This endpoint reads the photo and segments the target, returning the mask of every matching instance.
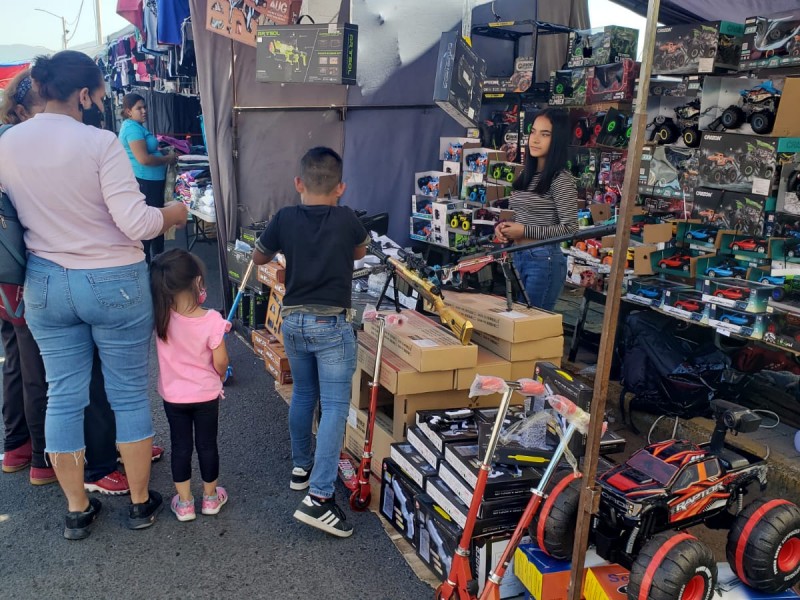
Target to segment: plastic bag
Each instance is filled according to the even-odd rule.
[[[509,388],[505,380],[500,377],[492,376],[486,376],[476,375],[476,376],[470,388],[470,392],[469,397],[474,397],[494,394],[497,393],[505,393]]]

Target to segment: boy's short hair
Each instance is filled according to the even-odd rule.
[[[316,147],[309,150],[302,158],[300,164],[300,178],[308,191],[315,194],[329,194],[342,181],[342,158],[333,150],[326,147]]]

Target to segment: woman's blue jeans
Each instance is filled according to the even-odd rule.
[[[553,310],[563,288],[567,272],[567,261],[558,245],[548,245],[540,247],[513,253],[513,260],[522,280],[522,284],[526,291],[533,306],[549,311]]]
[[[148,392],[148,374],[149,354],[154,321],[148,271],[145,261],[128,266],[98,269],[66,269],[50,261],[29,255],[24,291],[25,317],[42,354],[48,385],[48,402],[45,421],[46,451],[50,453],[74,453],[84,449],[84,411],[89,402],[89,390],[95,345],[99,352],[108,400],[115,415],[117,444],[137,442],[154,436]]]
[[[289,416],[293,466],[307,469],[313,465],[309,483],[309,493],[320,498],[333,497],[341,447],[349,410],[352,380],[356,364],[356,340],[351,324],[346,321],[344,314],[336,316],[319,316],[302,313],[294,313],[286,316],[282,326],[285,350],[290,363],[293,381],[293,390]],[[316,451],[312,454],[312,427],[314,410],[319,400],[321,417],[316,438]]]

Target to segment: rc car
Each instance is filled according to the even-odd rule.
[[[730,313],[726,313],[721,315],[719,319],[721,322],[735,325],[740,326],[747,326],[750,322],[748,318],[742,315]]]
[[[759,281],[760,283],[769,285],[778,286],[784,286],[786,280],[785,276],[768,276],[766,275],[761,277]]]
[[[735,252],[740,251],[756,252],[762,254],[766,252],[767,247],[765,241],[748,238],[749,239],[736,240],[729,244],[729,248]]]
[[[673,307],[685,310],[689,312],[697,312],[701,309],[701,305],[699,302],[692,300],[678,300]]]
[[[684,271],[690,271],[690,264],[691,256],[687,254],[677,254],[670,257],[662,259],[658,263],[658,267],[663,268],[680,269]]]
[[[718,228],[709,227],[704,228],[692,230],[686,232],[686,237],[690,239],[707,242],[713,243],[715,239],[718,232]]]
[[[417,183],[419,192],[421,195],[432,196],[438,196],[439,192],[439,178],[432,176],[423,176],[418,179]]]
[[[747,268],[734,263],[724,262],[713,267],[709,267],[705,272],[706,276],[711,278],[718,277],[733,277],[741,279],[744,278],[747,272]]]
[[[495,163],[492,168],[491,178],[495,180],[503,180],[511,184],[516,178],[514,167],[515,166],[502,163]]]
[[[696,98],[684,105],[679,106],[674,109],[676,119],[660,115],[655,117],[649,126],[655,126],[649,140],[659,144],[672,144],[681,136],[687,147],[697,147],[700,143],[699,123],[700,107],[700,99]]]
[[[739,105],[732,105],[723,112],[720,118],[720,122],[725,129],[736,129],[746,122],[750,123],[754,133],[761,135],[769,133],[773,128],[781,93],[770,80],[752,88],[740,91]]]
[[[444,157],[444,161],[461,162],[463,150],[463,144],[455,142],[450,142],[447,148],[444,153]]]
[[[638,289],[637,294],[644,297],[651,299],[658,299],[661,295],[661,290],[658,288],[650,286],[643,286]]]
[[[784,282],[780,286],[773,289],[772,294],[773,299],[780,302],[788,296],[793,299],[800,297],[800,278],[794,277],[789,279],[783,278]],[[779,278],[771,278],[774,279],[781,279]]]
[[[749,295],[749,290],[744,289],[735,287],[727,288],[718,289],[714,294],[714,296],[727,299],[734,300],[741,300],[747,298]]]
[[[787,590],[800,580],[800,508],[788,500],[760,498],[746,504],[751,494],[767,486],[767,465],[762,457],[724,443],[727,431],[752,432],[758,429],[762,418],[750,410],[724,400],[710,402],[717,422],[710,443],[698,444],[685,440],[670,440],[649,445],[635,453],[625,463],[598,475],[599,510],[591,521],[590,538],[601,558],[631,569],[627,595],[630,600],[708,600],[713,596],[717,577],[716,561],[710,549],[684,529],[702,523],[712,528],[729,529],[726,554],[733,571],[746,584],[768,594]],[[554,475],[548,487],[546,499],[529,532],[547,554],[559,559],[569,559],[573,547],[581,488],[580,475],[568,470]]]

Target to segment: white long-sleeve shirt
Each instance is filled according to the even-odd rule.
[[[26,231],[25,242],[29,252],[69,269],[92,269],[130,265],[145,259],[140,240],[154,238],[163,228],[163,217],[159,209],[147,206],[122,145],[112,132],[85,125],[66,115],[40,113],[33,118],[6,131],[0,138],[0,184],[8,194]]]

